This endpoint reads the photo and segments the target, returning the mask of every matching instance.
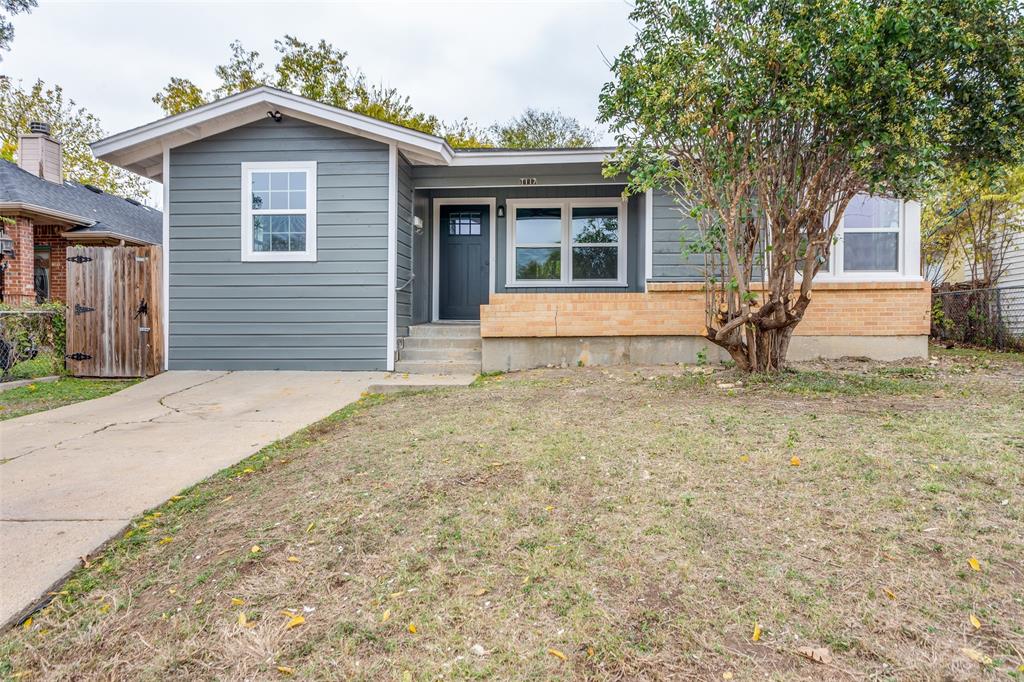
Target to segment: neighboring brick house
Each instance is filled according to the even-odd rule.
[[[49,135],[49,125],[33,122],[30,133],[19,136],[18,164],[0,160],[0,214],[4,219],[0,226],[13,243],[12,251],[4,254],[0,266],[3,270],[0,288],[0,301],[14,305],[66,298],[66,262],[68,246],[79,244],[108,244],[145,245],[161,243],[162,215],[160,211],[120,197],[105,193],[97,188],[63,179],[61,143]]]

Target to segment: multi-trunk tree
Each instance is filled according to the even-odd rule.
[[[601,119],[608,122],[619,146],[605,172],[626,175],[630,193],[661,186],[674,194],[682,211],[696,221],[701,236],[685,246],[706,254],[706,337],[726,350],[742,369],[771,372],[783,368],[791,336],[810,305],[814,275],[828,258],[844,209],[858,193],[915,198],[948,167],[979,167],[1021,158],[1024,126],[1024,23],[1016,0],[690,0],[639,0],[631,16],[638,25],[637,38],[612,63],[612,79],[600,96]]]

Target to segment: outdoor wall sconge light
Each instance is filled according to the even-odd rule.
[[[413,219],[413,226],[417,234],[423,234],[424,230],[424,223],[421,217],[415,216]]]
[[[504,218],[505,216],[505,206],[500,204],[497,208],[497,217],[500,218]]]

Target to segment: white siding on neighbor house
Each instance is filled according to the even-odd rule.
[[[1024,232],[1015,235],[1013,244],[1008,252],[1004,263],[1005,271],[998,284],[999,287],[1024,287]]]

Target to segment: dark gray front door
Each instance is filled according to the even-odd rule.
[[[439,301],[439,318],[453,320],[475,320],[480,318],[480,306],[488,302],[489,280],[488,264],[490,219],[488,205],[445,205],[440,208]]]

